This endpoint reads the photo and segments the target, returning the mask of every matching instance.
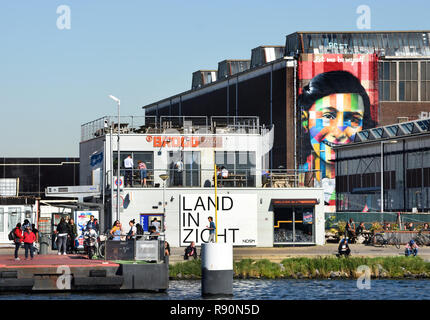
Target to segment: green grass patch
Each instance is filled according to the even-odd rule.
[[[345,258],[329,257],[305,258],[288,258],[279,263],[272,262],[266,259],[260,260],[244,259],[234,263],[233,268],[235,278],[267,278],[271,279],[284,278],[329,278],[332,272],[341,273],[342,277],[356,278],[362,274],[357,274],[357,268],[364,265],[370,268],[374,277],[383,276],[389,278],[402,278],[408,273],[415,275],[421,275],[426,274],[430,278],[430,263],[425,261],[419,257],[408,257],[401,256],[397,257],[380,257],[376,258],[354,257]],[[169,276],[174,279],[178,279],[201,278],[201,260],[191,260],[169,266]]]

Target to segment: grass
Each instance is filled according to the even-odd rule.
[[[269,279],[290,278],[330,278],[334,273],[334,277],[357,278],[362,274],[357,272],[358,267],[364,265],[370,268],[373,277],[400,278],[412,275],[423,277],[430,277],[430,263],[425,261],[419,257],[406,257],[389,257],[367,258],[355,257],[345,258],[329,257],[307,258],[291,258],[285,259],[280,263],[275,263],[266,259],[260,260],[245,259],[234,263],[234,278],[265,278]],[[184,262],[169,266],[169,274],[172,279],[180,279],[201,278],[201,260],[191,260]]]

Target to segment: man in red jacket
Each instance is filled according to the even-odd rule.
[[[28,252],[30,249],[30,253],[31,259],[33,259],[34,253],[34,249],[33,244],[36,239],[36,237],[34,233],[33,233],[31,229],[31,225],[26,225],[26,229],[24,232],[23,237],[25,252],[25,259],[28,260]]]
[[[21,229],[21,223],[18,223],[14,231],[15,239],[14,238],[15,250],[15,260],[20,260],[20,258],[18,256],[18,252],[22,242],[23,242],[23,237]]]

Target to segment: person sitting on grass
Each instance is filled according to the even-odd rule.
[[[413,254],[413,256],[417,256],[418,252],[418,246],[415,242],[414,240],[410,240],[409,243],[406,244],[405,249],[405,256],[409,256]]]
[[[351,251],[348,244],[348,238],[344,238],[339,242],[338,252],[337,256],[339,257],[343,255],[347,257],[349,256]]]

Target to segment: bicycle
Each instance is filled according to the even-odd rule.
[[[430,235],[423,234],[423,230],[420,230],[418,234],[414,239],[414,240],[417,244],[418,245],[422,246],[426,245],[430,245]]]
[[[377,233],[374,235],[374,239],[370,239],[373,241],[371,243],[375,246],[385,247],[387,245],[393,245],[398,249],[400,249],[400,241],[393,233],[389,238],[385,239],[384,237],[384,233]]]

